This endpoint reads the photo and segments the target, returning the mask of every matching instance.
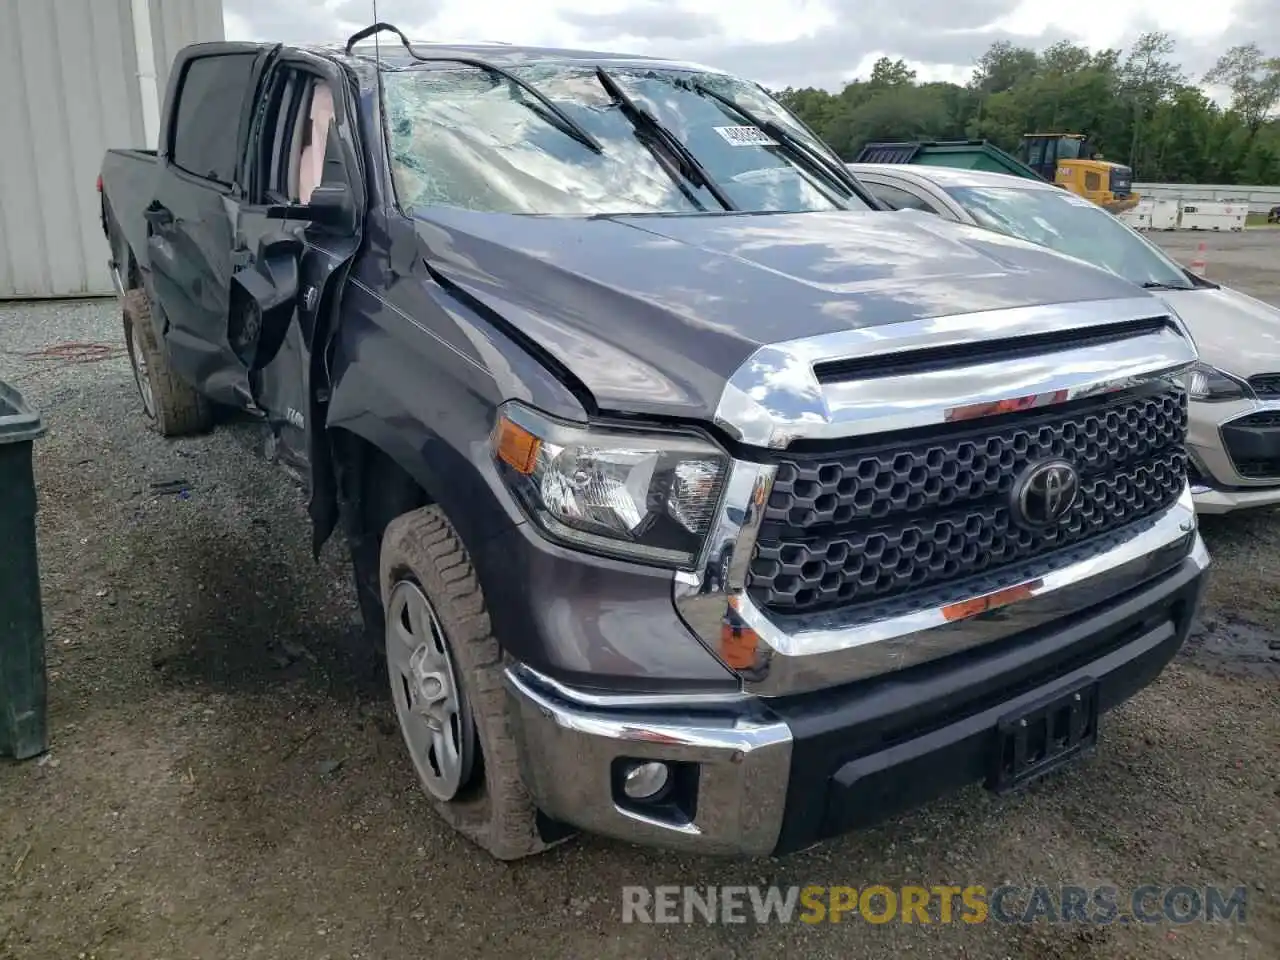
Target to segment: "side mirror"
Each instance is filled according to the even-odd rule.
[[[337,182],[327,182],[319,185],[314,189],[308,203],[275,205],[267,207],[265,213],[266,219],[281,220],[308,220],[316,224],[339,229],[354,229],[355,206],[350,190],[345,183]]]

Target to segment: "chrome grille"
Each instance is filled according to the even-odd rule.
[[[883,599],[996,570],[1115,529],[1173,504],[1186,482],[1186,460],[1182,448],[1188,418],[1185,391],[1165,383],[1157,393],[1116,395],[1033,415],[1015,414],[964,429],[955,423],[947,432],[931,431],[896,444],[831,453],[788,455],[780,461],[749,572],[747,587],[757,602],[776,611],[794,613]],[[1073,462],[1081,476],[1080,495],[1065,518],[1049,530],[1032,531],[1013,524],[1009,500],[1017,476],[1027,465],[1058,457]]]

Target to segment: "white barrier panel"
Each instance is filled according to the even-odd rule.
[[[1197,201],[1230,202],[1248,206],[1254,213],[1265,213],[1275,206],[1280,205],[1280,185],[1264,186],[1249,186],[1214,184],[1178,184],[1143,182],[1134,182],[1133,191],[1144,197],[1172,200],[1193,204]]]
[[[1149,230],[1151,226],[1151,214],[1153,203],[1144,199],[1139,202],[1136,206],[1119,214],[1119,219],[1131,228],[1138,230]]]
[[[1177,229],[1180,211],[1180,203],[1176,200],[1153,198],[1151,200],[1150,228],[1154,230],[1172,230]]]
[[[1248,206],[1243,204],[1197,201],[1182,203],[1179,218],[1179,227],[1184,230],[1229,231],[1240,231],[1244,229]]]

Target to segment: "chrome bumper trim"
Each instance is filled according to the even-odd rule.
[[[537,806],[550,817],[587,831],[642,844],[658,845],[692,852],[767,855],[775,848],[781,827],[790,772],[792,740],[789,728],[783,722],[724,712],[656,716],[651,713],[584,708],[555,695],[547,679],[524,665],[513,665],[504,672],[508,699],[514,718],[523,779]],[[620,758],[698,763],[697,810],[691,821],[668,821],[621,806],[615,801],[614,761]]]
[[[116,263],[112,261],[108,263],[112,280],[117,296],[123,297],[126,291]]]
[[[682,708],[689,710],[702,710],[726,707],[752,700],[753,696],[741,690],[721,692],[687,692],[663,694],[653,693],[600,693],[571,687],[525,667],[523,671],[532,676],[536,676],[538,684],[550,694],[574,706],[592,709],[629,709],[642,710],[649,709]]]
[[[1099,554],[1027,581],[1004,583],[998,590],[940,606],[874,620],[864,609],[855,620],[838,610],[788,618],[785,630],[753,602],[745,589],[746,566],[757,528],[744,526],[734,545],[735,561],[724,589],[708,589],[704,575],[681,573],[676,576],[675,602],[685,622],[712,652],[720,655],[721,627],[727,620],[748,626],[758,640],[754,665],[741,671],[746,691],[765,697],[807,692],[880,675],[970,649],[1042,625],[1100,603],[1138,585],[1204,549],[1196,529],[1195,507],[1189,485],[1174,506],[1130,539]],[[731,483],[740,469],[760,483],[763,469],[737,463]],[[978,611],[967,617],[946,614],[960,603],[972,604]],[[1020,596],[1018,600],[982,604],[985,599]]]
[[[1240,510],[1280,505],[1280,484],[1269,487],[1260,487],[1225,490],[1204,486],[1199,486],[1192,489],[1193,498],[1198,513],[1206,515],[1220,515]]]
[[[842,439],[981,417],[994,404],[1017,402],[1017,410],[1047,405],[1139,385],[1159,377],[1179,376],[1197,358],[1194,345],[1177,316],[1154,297],[1139,297],[988,311],[851,330],[759,347],[731,377],[721,397],[715,416],[717,424],[746,445],[783,449],[796,439]],[[1106,326],[1150,318],[1164,318],[1169,326],[1112,342],[1048,347],[1029,355],[961,358],[943,368],[912,372],[887,372],[823,382],[814,370],[817,364],[852,358],[908,359],[913,351],[1013,339],[1075,329],[1085,336]]]

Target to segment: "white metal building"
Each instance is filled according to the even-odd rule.
[[[95,185],[103,153],[109,147],[155,147],[168,70],[177,49],[191,42],[223,39],[222,0],[0,0],[0,205],[0,299],[86,296],[111,293]]]

